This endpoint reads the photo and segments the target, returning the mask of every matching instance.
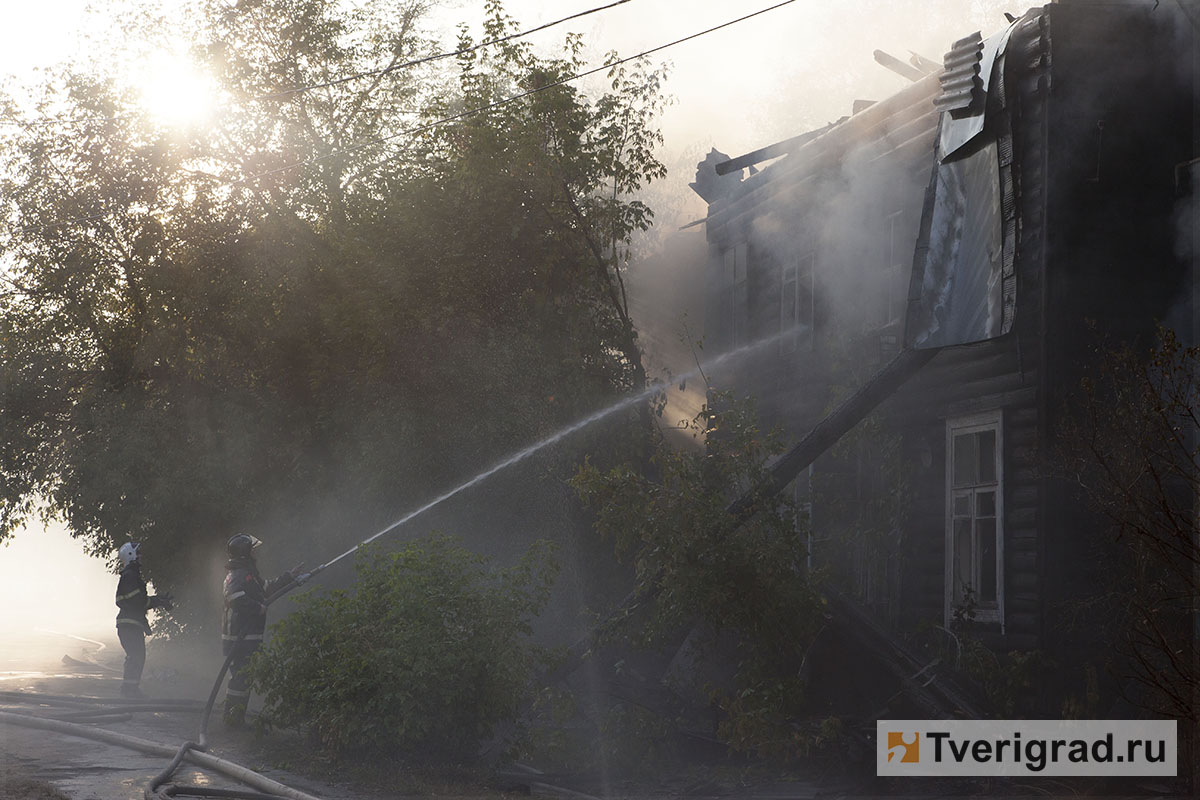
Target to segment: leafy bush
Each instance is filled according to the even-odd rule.
[[[266,716],[274,724],[308,730],[331,755],[410,752],[450,760],[470,753],[497,723],[512,716],[526,694],[532,669],[545,653],[530,642],[530,620],[544,607],[555,570],[546,543],[537,543],[514,567],[492,570],[487,559],[463,548],[447,537],[435,534],[390,555],[371,550],[359,557],[357,582],[350,590],[311,592],[299,598],[299,609],[273,626],[271,638],[251,663],[254,687],[265,694]]]

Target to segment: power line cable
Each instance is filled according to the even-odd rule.
[[[512,96],[388,135],[364,140],[336,151],[240,178],[218,182],[211,188],[223,188],[244,185],[259,179],[353,153],[376,144],[381,144],[404,135],[414,135],[495,109],[571,82],[653,54],[792,4],[797,0],[783,0],[778,3],[633,55],[587,70]],[[62,222],[23,227],[18,230],[25,231],[67,226],[77,222],[96,219],[92,217],[71,219]],[[372,166],[377,166],[388,159],[384,158]]]
[[[583,11],[525,31],[517,32],[454,51],[440,53],[416,59],[375,70],[362,72],[320,83],[298,87],[258,97],[256,100],[272,99],[289,96],[317,89],[329,87],[368,77],[385,75],[392,72],[442,59],[469,54],[486,47],[517,39],[558,25],[625,4],[633,0],[616,0],[608,4]]]
[[[653,48],[558,80],[510,97],[477,107],[415,127],[402,130],[395,133],[362,141],[348,146],[338,151],[269,170],[229,182],[223,185],[235,185],[355,152],[371,145],[378,144],[406,135],[415,135],[445,124],[480,114],[539,93],[647,56],[772,11],[795,2],[797,0],[784,0],[776,4]]]
[[[379,76],[444,59],[465,55],[487,47],[518,39],[562,24],[628,3],[633,0],[616,0],[605,5],[592,8],[522,31],[516,32],[453,51],[446,51],[373,70],[363,71],[321,83],[305,85],[252,97],[250,102],[257,102],[288,97],[314,90],[339,85],[368,77]],[[105,117],[65,118],[47,118],[29,121],[11,120],[0,120],[0,125],[25,125],[86,124],[118,121],[145,112],[139,109]]]

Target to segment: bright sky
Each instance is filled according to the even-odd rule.
[[[61,526],[55,525],[45,529],[36,524],[19,532],[0,547],[0,606],[6,610],[0,617],[0,633],[46,630],[86,637],[115,635],[115,599],[117,576],[109,571],[102,560],[89,557]]]
[[[1004,0],[798,0],[792,4],[652,56],[653,62],[669,61],[674,65],[667,89],[677,99],[662,121],[667,143],[662,157],[672,170],[657,199],[667,220],[684,220],[702,215],[704,206],[687,188],[697,162],[714,145],[732,157],[819,126],[848,113],[854,99],[880,99],[902,88],[907,81],[873,62],[873,50],[881,49],[906,60],[912,50],[938,62],[954,40],[979,30],[986,36],[1005,26],[1002,12],[1023,13],[1028,4]],[[39,625],[112,626],[114,578],[99,561],[87,558],[61,529],[21,531],[7,548],[0,548],[0,608],[35,609]],[[597,63],[609,49],[628,56],[774,4],[775,0],[634,0],[621,6],[535,35],[537,47],[555,48],[568,30],[584,33],[590,59]],[[35,69],[52,65],[79,50],[80,37],[112,20],[120,10],[146,4],[137,0],[92,0],[93,14],[85,13],[89,0],[40,0],[29,3],[6,3],[0,33],[0,74],[31,80]],[[508,9],[528,28],[610,2],[606,0],[509,0]],[[453,25],[464,20],[478,33],[484,0],[450,0],[437,14],[447,48],[453,44]],[[169,10],[180,5],[179,0],[164,0],[155,4]],[[168,73],[169,65],[143,71],[150,76]],[[144,88],[151,98],[158,90],[152,81]]]

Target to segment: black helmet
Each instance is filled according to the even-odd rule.
[[[254,536],[247,534],[236,534],[228,540],[227,547],[227,551],[230,558],[237,559],[247,559],[252,557],[254,549],[258,547],[262,542]]]

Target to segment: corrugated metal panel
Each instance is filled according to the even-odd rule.
[[[983,39],[978,31],[970,36],[957,40],[944,58],[945,72],[938,78],[943,92],[934,100],[934,104],[939,110],[948,112],[955,116],[963,116],[981,111],[984,98],[984,85],[981,76],[981,62],[983,55]]]

